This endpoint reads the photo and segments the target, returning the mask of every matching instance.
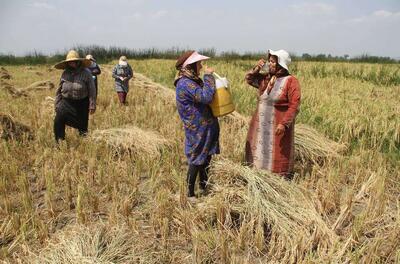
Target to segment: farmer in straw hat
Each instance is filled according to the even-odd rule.
[[[112,76],[115,80],[115,89],[118,95],[119,100],[121,105],[126,105],[126,97],[129,90],[129,81],[133,76],[133,72],[131,66],[128,64],[126,56],[121,56],[118,63],[114,68],[112,74]]]
[[[98,81],[97,76],[101,74],[101,70],[98,64],[97,63],[95,58],[90,54],[88,54],[85,58],[91,61],[91,63],[88,68],[88,69],[91,73],[94,81],[95,82],[96,92],[97,97],[98,95]]]
[[[245,77],[247,83],[252,86],[258,89],[258,102],[256,111],[253,115],[247,137],[246,148],[246,159],[247,163],[260,169],[264,169],[281,175],[288,179],[293,178],[294,146],[294,126],[296,116],[299,110],[301,94],[299,82],[294,76],[290,75],[288,66],[291,61],[289,54],[284,50],[273,51],[268,49],[267,62],[263,59],[259,60],[257,64]],[[260,73],[260,70],[264,67],[270,68],[266,74]]]
[[[194,199],[195,195],[194,191],[197,174],[200,176],[199,186],[201,190],[205,191],[208,178],[208,169],[212,155],[219,154],[219,124],[217,118],[213,116],[209,105],[212,101],[215,90],[215,80],[212,74],[214,69],[205,67],[204,81],[199,77],[202,66],[202,61],[210,58],[193,51],[188,51],[179,57],[176,63],[176,67],[178,74],[174,84],[176,87],[176,98],[177,108],[185,130],[185,153],[187,157],[189,166],[187,174],[188,196]]]
[[[96,88],[91,73],[86,69],[91,63],[89,59],[80,58],[79,53],[71,49],[68,53],[65,60],[55,65],[54,68],[64,70],[62,74],[59,86],[56,92],[55,109],[56,115],[54,121],[54,132],[56,141],[63,140],[65,139],[65,125],[67,125],[78,129],[80,135],[86,135],[88,130],[89,111],[92,115],[96,108]]]

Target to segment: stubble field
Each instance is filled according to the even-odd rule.
[[[256,90],[245,84],[244,75],[256,62],[244,60],[209,61],[208,65],[229,79],[237,113],[220,119],[221,131],[221,154],[212,161],[209,195],[200,197],[194,205],[186,201],[186,162],[183,152],[184,132],[176,110],[173,80],[175,76],[174,60],[129,60],[135,73],[128,96],[128,106],[119,106],[111,75],[113,64],[101,65],[102,73],[99,78],[99,93],[96,113],[90,117],[88,138],[80,138],[75,130],[67,129],[66,141],[57,148],[52,131],[54,114],[52,102],[61,72],[46,66],[4,66],[0,73],[1,128],[0,155],[0,259],[6,263],[316,263],[400,263],[400,65],[306,62],[292,63],[292,72],[299,79],[302,91],[302,104],[297,120],[296,138],[298,142],[295,180],[288,182],[276,176],[241,166],[249,117],[257,106]],[[33,82],[49,80],[40,86],[29,87]]]

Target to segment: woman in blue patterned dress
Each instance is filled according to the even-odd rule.
[[[219,124],[217,118],[213,116],[209,105],[211,102],[216,89],[215,86],[215,80],[212,74],[214,69],[205,67],[204,73],[204,81],[199,77],[202,66],[201,61],[208,59],[208,57],[201,55],[194,51],[188,51],[178,58],[176,68],[179,72],[177,77],[174,83],[176,87],[176,98],[177,108],[185,130],[185,154],[188,160],[188,170],[187,174],[188,194],[189,197],[195,197],[194,188],[197,175],[200,176],[199,186],[202,191],[205,191],[208,179],[208,169],[212,155],[219,154]]]

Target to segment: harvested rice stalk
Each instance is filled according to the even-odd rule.
[[[8,80],[12,78],[12,77],[4,67],[1,67],[0,70],[0,79],[6,79]]]
[[[215,208],[223,201],[228,205],[229,215],[240,215],[241,225],[252,221],[263,225],[266,230],[264,234],[266,254],[274,259],[285,262],[294,262],[303,258],[305,254],[316,251],[312,254],[320,254],[324,256],[337,239],[336,235],[327,225],[315,209],[311,194],[307,196],[306,191],[285,180],[281,177],[268,172],[254,169],[226,160],[219,160],[212,165],[211,180],[215,185],[209,199],[205,201],[207,208]],[[247,235],[249,240],[253,235],[253,244],[260,248],[260,239],[250,230]]]
[[[54,110],[54,108],[55,98],[49,96],[45,96],[47,97],[41,102],[41,112],[40,110],[41,115],[45,116],[50,115],[55,113]]]
[[[50,90],[54,88],[56,86],[49,80],[44,80],[46,81],[41,81],[35,82],[28,86],[29,87],[24,88],[25,91],[36,90]]]
[[[303,124],[298,124],[295,128],[295,155],[296,159],[302,162],[307,163],[318,163],[329,158],[335,158],[339,156],[339,153],[343,152],[346,148],[345,144],[340,144],[328,139],[311,127]]]
[[[8,218],[6,218],[0,222],[0,248],[8,245],[14,240],[15,236],[12,231],[12,220]]]
[[[73,226],[59,233],[52,239],[47,247],[41,250],[37,256],[32,252],[28,262],[39,263],[54,264],[58,263],[62,264],[99,263],[132,263],[144,261],[144,263],[157,263],[157,261],[152,255],[147,248],[140,248],[142,243],[138,243],[139,237],[135,234],[125,227],[110,227],[98,225],[93,227]]]
[[[155,133],[151,131],[142,130],[136,127],[130,126],[132,127],[120,128],[113,128],[102,130],[97,130],[93,132],[91,136],[93,140],[97,141],[101,141],[105,142],[112,147],[118,150],[133,152],[139,154],[146,154],[150,156],[156,156],[160,155],[160,150],[164,147],[170,145],[170,141]]]
[[[18,122],[14,120],[12,116],[8,114],[0,113],[0,138],[7,140],[11,139],[12,140],[23,140],[21,139],[26,138],[31,141],[34,137],[32,131],[28,126]]]
[[[224,120],[229,123],[236,123],[240,124],[240,126],[246,127],[247,130],[250,121],[250,117],[247,117],[242,115],[236,111],[232,112],[232,113],[221,118],[220,119],[220,120]]]
[[[24,97],[28,97],[28,94],[26,92],[14,87],[14,86],[2,80],[0,80],[0,87],[4,88],[6,90],[14,97],[19,97],[23,96]]]
[[[45,101],[54,105],[55,99],[55,98],[48,96],[46,96]]]
[[[135,84],[139,86],[143,87],[147,90],[154,92],[162,97],[167,102],[174,103],[175,105],[175,91],[167,87],[161,85],[152,81],[152,80],[145,76],[139,73],[135,73],[134,80]]]

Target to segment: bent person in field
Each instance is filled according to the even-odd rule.
[[[94,81],[95,82],[96,92],[97,97],[98,95],[98,78],[97,76],[101,74],[101,70],[98,64],[97,63],[95,58],[90,54],[89,53],[86,57],[87,60],[88,58],[91,62],[91,63],[88,68],[88,69],[91,73]]]
[[[268,61],[261,59],[258,63],[245,77],[247,83],[252,86],[258,89],[258,103],[256,111],[253,116],[250,125],[247,137],[246,146],[246,162],[251,165],[259,169],[264,169],[281,175],[288,179],[293,178],[294,148],[294,137],[295,119],[299,109],[301,96],[299,82],[295,77],[290,75],[288,66],[291,61],[289,54],[283,50],[274,51],[268,50]],[[268,72],[264,73],[259,73],[263,67],[268,68]]]
[[[79,54],[76,51],[72,50],[68,52],[65,60],[53,66],[57,69],[63,69],[59,86],[56,92],[55,107],[54,132],[56,141],[63,140],[65,139],[65,126],[67,125],[79,130],[79,134],[83,136],[87,134],[88,130],[88,125],[89,113],[92,114],[96,111],[96,88],[91,73],[85,69],[92,63],[89,59],[80,58]]]
[[[114,68],[112,74],[112,76],[115,80],[115,89],[118,95],[119,101],[121,105],[127,105],[126,100],[127,94],[129,91],[129,81],[133,76],[133,71],[131,67],[128,63],[126,56],[121,56],[118,63]]]
[[[184,126],[185,134],[185,152],[188,162],[187,182],[188,186],[188,195],[191,199],[195,199],[195,184],[198,173],[200,177],[199,185],[200,189],[205,193],[208,179],[208,170],[212,155],[219,154],[219,124],[217,118],[213,116],[209,105],[213,98],[216,89],[213,74],[213,69],[205,67],[204,81],[199,77],[202,66],[202,61],[210,58],[202,55],[194,51],[188,51],[179,57],[176,63],[176,67],[178,74],[174,84],[176,87],[176,100],[178,112]]]

